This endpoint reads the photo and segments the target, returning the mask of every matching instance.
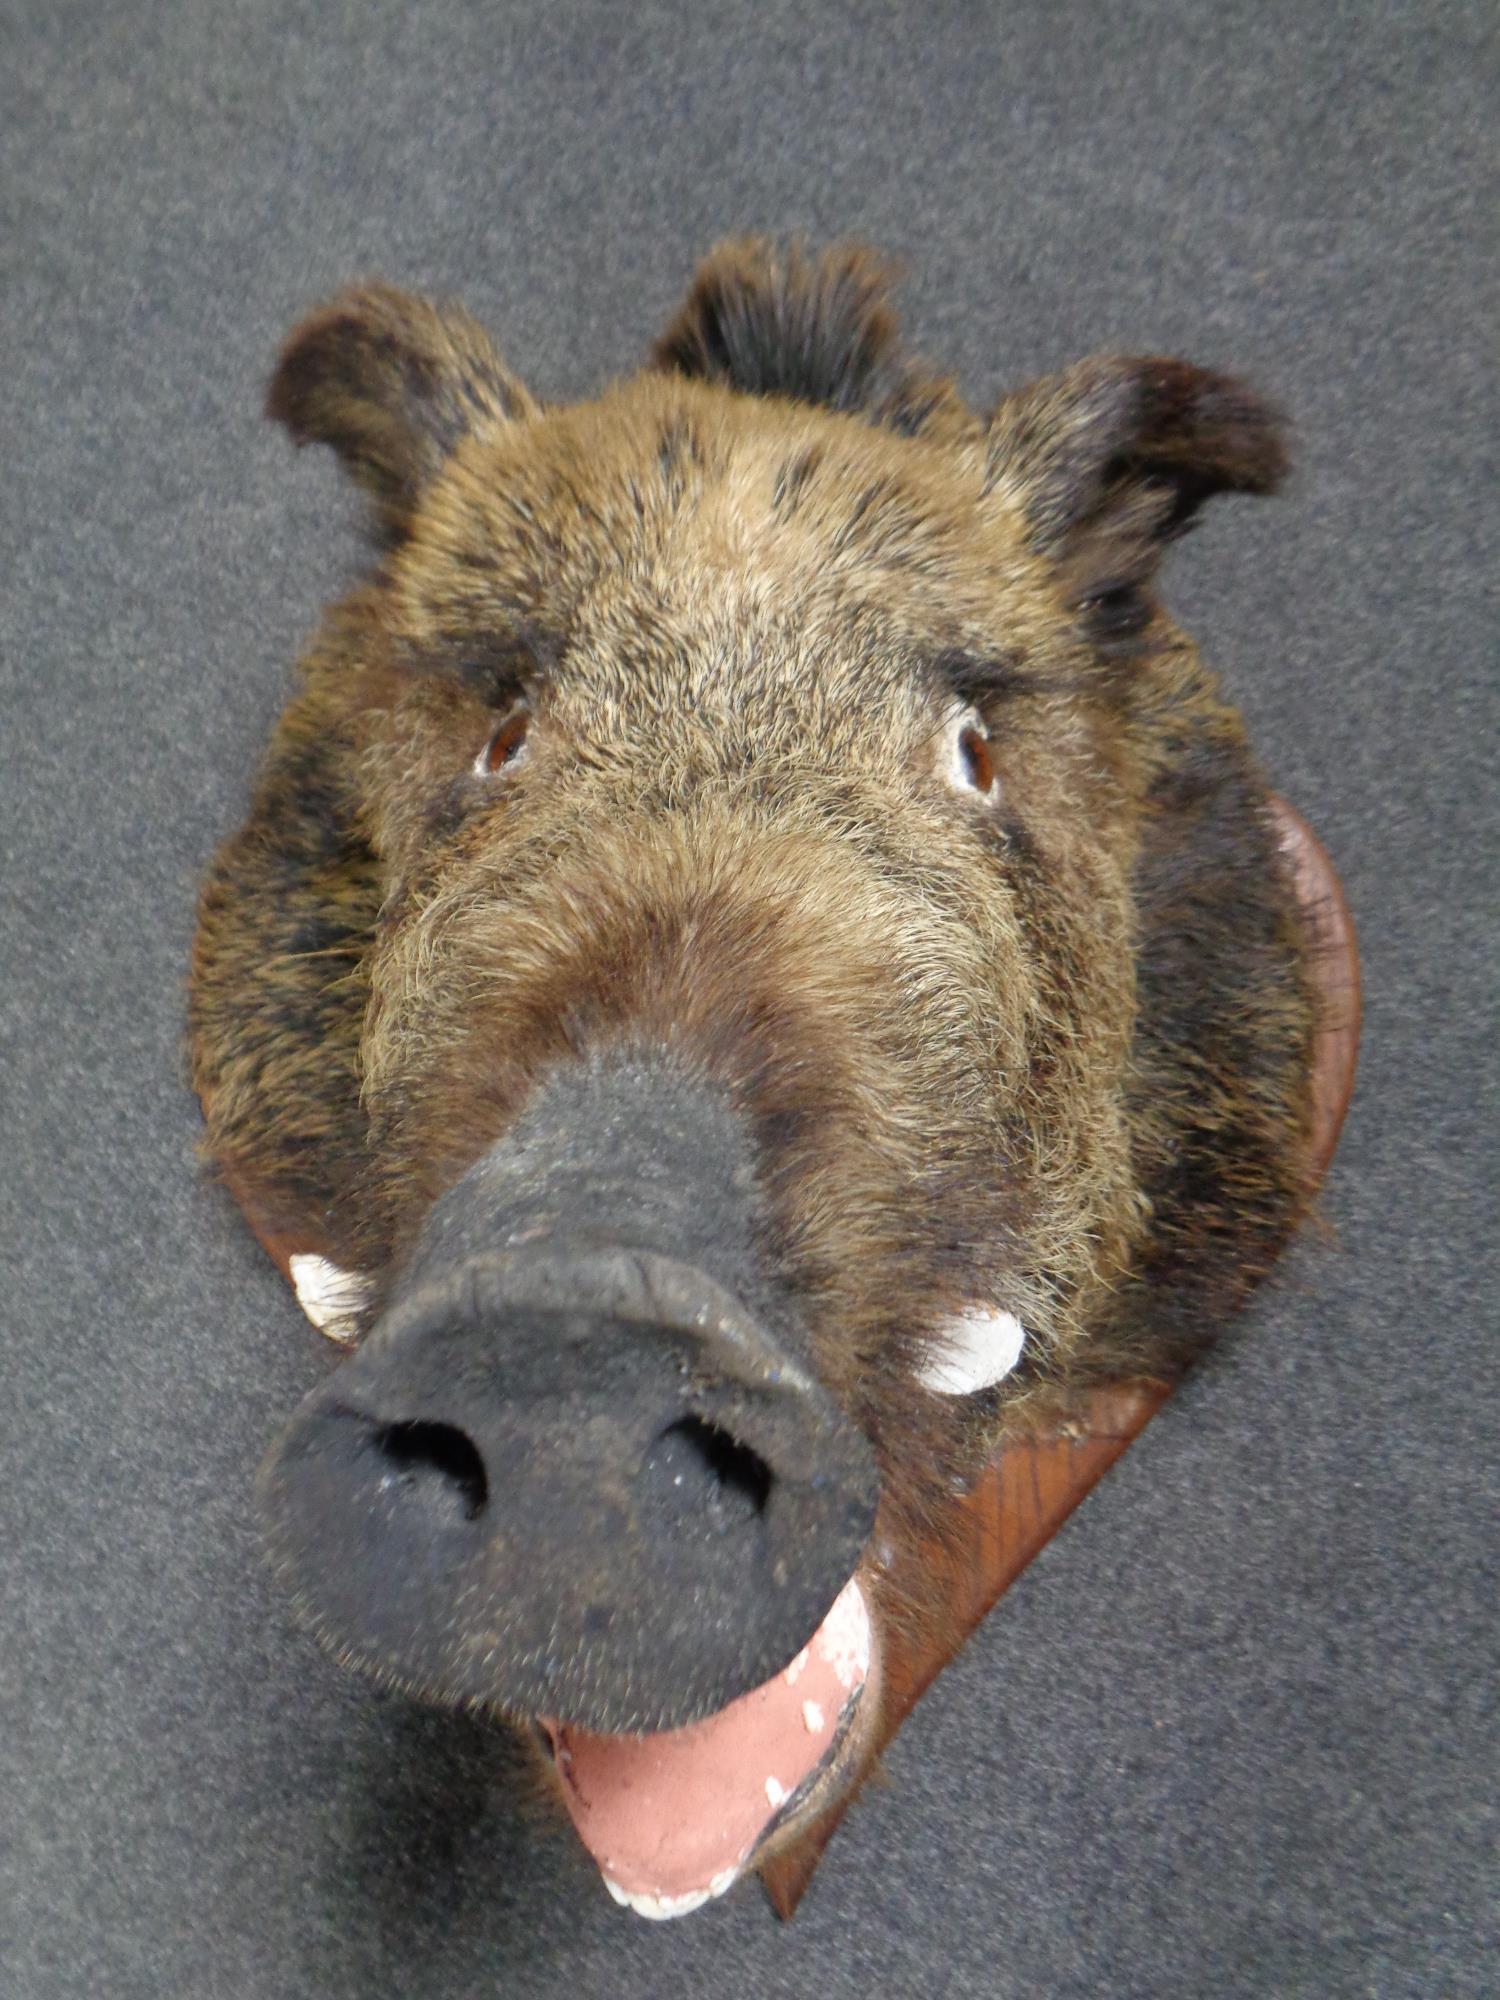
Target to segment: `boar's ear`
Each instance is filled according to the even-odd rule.
[[[1278,418],[1251,390],[1232,379],[1171,358],[1104,356],[1038,382],[1002,401],[990,425],[986,487],[1010,499],[1028,523],[1033,547],[1062,565],[1070,599],[1098,624],[1100,641],[1128,643],[1150,616],[1143,594],[1166,543],[1186,530],[1203,501],[1222,491],[1271,493],[1285,475],[1287,459]]]
[[[972,427],[973,420],[948,380],[905,355],[890,295],[897,272],[862,244],[835,245],[814,259],[795,243],[783,252],[767,238],[747,237],[720,244],[698,268],[689,295],[653,349],[653,367],[753,395],[780,396],[863,417],[906,435],[950,436]]]
[[[296,327],[282,351],[267,397],[267,413],[287,428],[297,443],[326,442],[375,500],[380,528],[393,541],[406,531],[419,494],[462,438],[529,417],[537,408],[524,387],[506,370],[483,327],[458,305],[437,305],[387,285],[373,284],[344,291]]]

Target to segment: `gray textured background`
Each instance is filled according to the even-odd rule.
[[[645,5],[39,4],[5,9],[0,64],[0,494],[3,876],[0,1495],[0,1989],[8,1998],[553,1995],[1436,1996],[1494,1993],[1493,1539],[1496,284],[1493,3],[1359,4]],[[908,325],[978,396],[1102,346],[1168,349],[1249,372],[1296,415],[1300,477],[1281,504],[1224,503],[1172,565],[1172,592],[1249,712],[1268,763],[1337,856],[1363,933],[1369,1005],[1362,1082],[1327,1202],[1331,1224],[1044,1556],[909,1726],[789,1930],[748,1889],[686,1924],[653,1928],[614,1910],[569,1838],[541,1833],[506,1797],[495,1739],[349,1683],[293,1633],[259,1566],[246,1496],[263,1440],[328,1361],[226,1201],[195,1172],[196,1113],[181,1082],[180,998],[196,872],[234,822],[299,639],[358,558],[352,504],[319,454],[297,460],[257,412],[277,338],[304,307],[356,272],[462,293],[544,394],[581,393],[637,357],[713,238],[746,225],[867,236],[909,260]]]

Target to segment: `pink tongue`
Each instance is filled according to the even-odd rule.
[[[871,1626],[859,1583],[851,1578],[807,1647],[778,1675],[709,1717],[680,1729],[641,1736],[594,1734],[570,1725],[546,1721],[570,1815],[613,1893],[647,1916],[680,1915],[728,1887],[773,1815],[829,1752],[844,1707],[870,1674]]]

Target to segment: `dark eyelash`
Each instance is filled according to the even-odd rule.
[[[493,635],[453,634],[440,639],[435,645],[413,650],[405,663],[409,672],[445,675],[458,680],[491,708],[506,709],[526,694],[538,677],[554,668],[564,645],[558,636],[527,624]]]
[[[525,694],[528,677],[517,662],[504,662],[478,657],[460,662],[454,670],[458,678],[489,707],[496,710],[509,709]]]
[[[961,700],[979,705],[1020,697],[1037,691],[1039,685],[1034,676],[1027,673],[1016,656],[1003,654],[978,655],[958,648],[939,653],[932,663],[934,672]]]

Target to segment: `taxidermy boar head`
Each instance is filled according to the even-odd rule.
[[[1307,1186],[1312,1015],[1305,932],[1243,725],[1156,596],[1162,553],[1215,493],[1270,491],[1284,470],[1276,423],[1248,389],[1176,359],[1101,357],[1016,391],[983,417],[900,348],[880,265],[859,249],[812,259],[750,241],[713,255],[645,368],[581,405],[539,403],[466,313],[376,285],[345,292],[294,331],[271,384],[270,410],[298,441],[330,444],[373,503],[378,556],[314,637],[260,774],[248,823],[219,853],[203,894],[193,970],[192,1047],[211,1151],[317,1319],[353,1350],[281,1431],[260,1478],[273,1551],[299,1606],[336,1653],[425,1698],[474,1704],[530,1733],[616,1894],[653,1916],[692,1908],[784,1842],[845,1782],[877,1714],[887,1635],[938,1613],[892,1566],[1001,1437],[1053,1419],[1082,1385],[1171,1374],[1239,1303],[1296,1221]]]

